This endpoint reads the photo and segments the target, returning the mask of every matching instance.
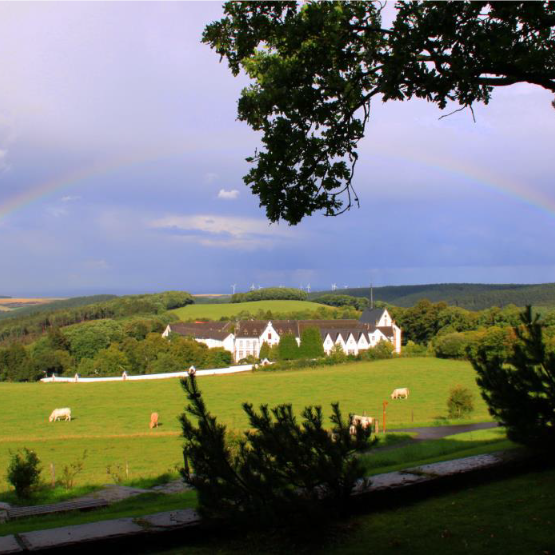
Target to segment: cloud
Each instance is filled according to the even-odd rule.
[[[7,157],[8,151],[4,149],[0,149],[0,172],[3,172],[9,169],[10,167],[9,163],[7,161]]]
[[[109,267],[108,263],[103,259],[90,259],[83,262],[83,266],[86,268],[90,270],[101,270],[108,269]]]
[[[176,216],[174,215],[151,221],[149,227],[164,231],[183,240],[194,242],[206,247],[225,247],[250,250],[258,248],[271,247],[282,241],[292,238],[293,234],[291,228],[282,228],[275,226],[270,226],[266,220],[212,215]]]
[[[218,198],[222,199],[231,200],[236,199],[239,195],[239,191],[235,189],[228,191],[224,189],[220,189],[220,190],[218,194]]]
[[[60,198],[60,201],[63,202],[67,203],[68,202],[72,202],[81,199],[81,197],[79,196],[75,196],[67,195],[69,196],[64,196]]]
[[[209,172],[204,175],[204,178],[205,182],[210,184],[217,180],[219,176],[217,173],[213,173]]]
[[[57,206],[48,206],[46,210],[48,214],[56,218],[63,217],[61,216],[66,216],[68,213],[67,209],[63,207]]]

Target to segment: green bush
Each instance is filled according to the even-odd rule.
[[[424,345],[417,344],[412,341],[408,341],[406,345],[403,348],[401,352],[401,356],[406,357],[421,357],[428,356],[427,347]]]
[[[18,498],[29,498],[40,484],[40,476],[41,472],[40,461],[35,452],[27,448],[23,448],[17,452],[11,454],[11,458],[7,473],[7,481],[15,488],[15,492]]]
[[[470,414],[474,411],[474,395],[469,389],[459,385],[458,385],[451,389],[447,402],[449,418],[453,418],[455,419],[462,418]]]
[[[395,347],[391,342],[387,341],[380,341],[376,346],[368,349],[363,353],[364,358],[368,360],[378,360],[392,358],[395,353]]]
[[[433,345],[435,356],[439,358],[462,359],[466,358],[466,351],[470,341],[469,337],[463,333],[456,332],[454,333],[448,333],[436,338]]]
[[[76,460],[73,462],[63,466],[61,482],[65,489],[69,490],[73,488],[75,483],[75,477],[83,471],[84,467],[85,460],[87,457],[87,450],[85,449],[81,458]]]

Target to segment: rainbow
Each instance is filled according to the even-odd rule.
[[[449,175],[461,177],[487,190],[493,191],[527,205],[546,214],[551,218],[555,218],[555,198],[516,181],[511,180],[482,167],[464,165],[461,161],[447,158],[442,154],[441,158],[426,152],[400,153],[383,148],[380,144],[371,146],[389,157],[444,171]]]
[[[531,189],[520,183],[507,179],[484,168],[466,166],[457,160],[435,157],[427,152],[400,153],[386,149],[379,145],[372,145],[372,149],[392,158],[403,160],[433,168],[442,170],[451,175],[462,177],[489,190],[495,191],[541,211],[555,219],[555,199],[539,191]],[[154,152],[143,153],[106,162],[97,162],[30,188],[22,193],[15,195],[0,205],[0,221],[10,215],[54,194],[79,185],[92,178],[108,174],[122,168],[167,158],[187,150],[189,145],[173,149]]]
[[[120,169],[163,159],[182,153],[190,149],[189,144],[167,149],[144,151],[133,155],[118,158],[107,161],[99,161],[34,186],[25,191],[15,195],[6,201],[0,204],[0,222],[8,216],[48,197],[79,185],[92,178],[109,174]]]

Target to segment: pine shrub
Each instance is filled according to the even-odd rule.
[[[189,402],[180,419],[185,440],[183,477],[185,481],[197,489],[200,513],[207,518],[233,522],[247,526],[278,526],[282,525],[321,526],[346,510],[355,485],[364,475],[364,467],[355,453],[371,446],[370,432],[357,425],[355,436],[349,433],[350,422],[343,419],[338,404],[333,404],[331,419],[333,426],[331,431],[324,429],[322,408],[318,406],[307,406],[302,413],[302,423],[298,423],[290,404],[283,404],[270,409],[264,404],[256,411],[251,403],[243,403],[243,408],[248,417],[251,429],[243,434],[238,443],[235,437],[232,442],[225,426],[219,423],[208,411],[194,376],[180,381]]]

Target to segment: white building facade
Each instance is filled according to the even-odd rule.
[[[251,356],[258,358],[262,344],[267,343],[270,347],[278,344],[282,336],[288,333],[293,335],[300,345],[302,331],[309,327],[319,328],[325,353],[329,355],[336,344],[347,354],[357,355],[362,351],[372,348],[384,341],[389,341],[394,346],[396,354],[401,352],[401,330],[395,323],[386,309],[367,309],[359,320],[278,320],[268,321],[258,320],[240,321],[235,323],[227,322],[206,322],[169,324],[162,335],[166,338],[171,332],[184,336],[189,336],[211,348],[221,347],[231,352],[236,362]]]

